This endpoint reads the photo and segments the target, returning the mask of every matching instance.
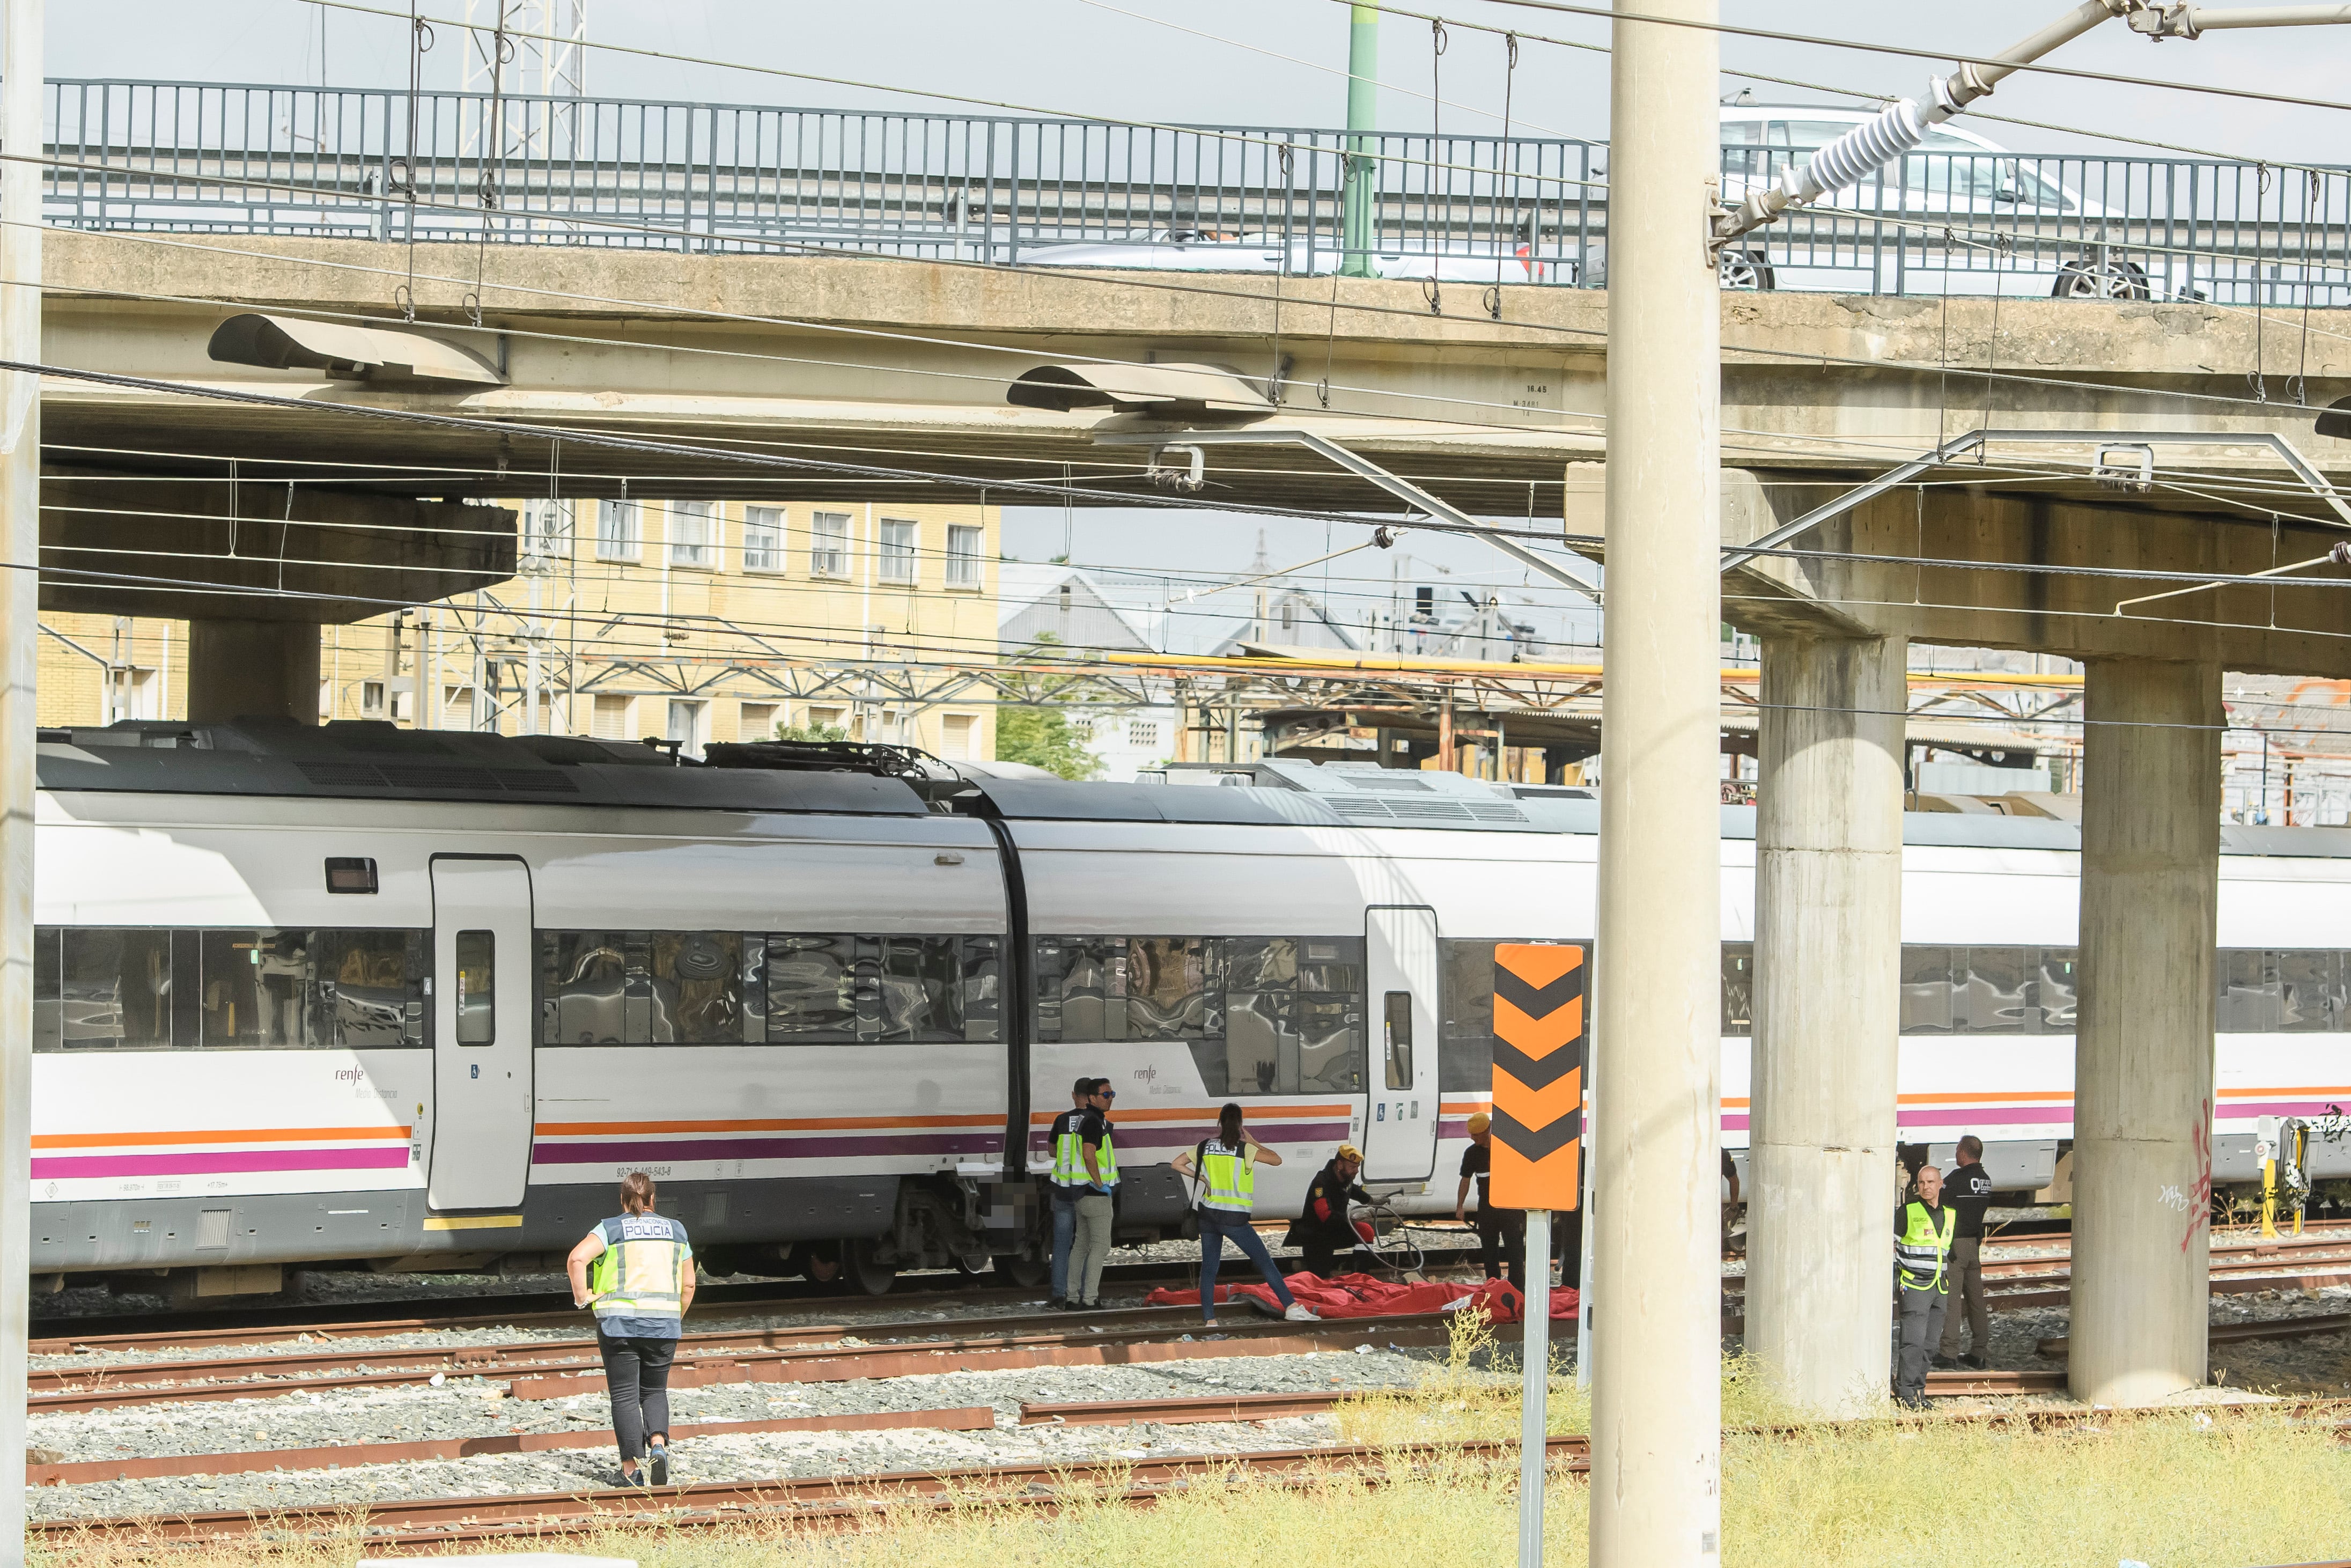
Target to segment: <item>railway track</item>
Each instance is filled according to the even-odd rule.
[[[956,1507],[982,1498],[1008,1506],[1052,1508],[1074,1498],[1146,1503],[1178,1487],[1215,1483],[1235,1476],[1301,1482],[1334,1469],[1367,1471],[1448,1461],[1515,1462],[1518,1446],[1511,1441],[1395,1446],[1346,1445],[1135,1458],[1102,1463],[1033,1463],[841,1477],[699,1483],[657,1491],[614,1488],[575,1492],[472,1496],[263,1513],[248,1511],[41,1521],[27,1527],[31,1539],[63,1544],[91,1538],[156,1542],[245,1539],[280,1542],[358,1534],[371,1551],[577,1533],[653,1514],[666,1526],[702,1526],[769,1520],[813,1528],[867,1520],[883,1509],[926,1502]],[[1573,1472],[1588,1468],[1588,1440],[1561,1436],[1547,1442],[1550,1463]]]
[[[1444,1319],[1423,1316],[1336,1320],[1309,1324],[1227,1319],[1212,1339],[1199,1333],[1190,1308],[1116,1311],[1080,1325],[1068,1315],[1000,1321],[1002,1331],[970,1335],[969,1325],[932,1321],[804,1330],[772,1330],[686,1334],[669,1383],[672,1389],[729,1383],[835,1382],[940,1372],[1285,1354],[1354,1347],[1370,1336],[1385,1343],[1420,1346],[1446,1343],[1450,1332]],[[604,1378],[593,1339],[448,1349],[147,1362],[86,1375],[62,1369],[40,1372],[27,1405],[34,1413],[85,1411],[166,1403],[252,1399],[338,1389],[427,1385],[464,1376],[505,1381],[511,1398],[547,1399],[601,1391]]]

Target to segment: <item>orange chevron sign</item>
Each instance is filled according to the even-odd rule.
[[[1579,1207],[1583,1069],[1587,1049],[1584,1001],[1585,949],[1574,945],[1500,944],[1495,948],[1494,1049],[1491,1191],[1495,1206],[1524,1209],[1573,1210]]]

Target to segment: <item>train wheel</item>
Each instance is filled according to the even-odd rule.
[[[1050,1278],[1051,1265],[1046,1260],[1015,1255],[998,1255],[992,1260],[995,1271],[1017,1289],[1031,1290],[1046,1283]]]
[[[842,1262],[842,1274],[853,1287],[866,1295],[878,1297],[888,1293],[893,1285],[896,1275],[895,1268],[879,1261],[874,1255],[878,1244],[869,1240],[857,1240],[847,1244]]]

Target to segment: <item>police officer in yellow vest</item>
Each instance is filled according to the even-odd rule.
[[[1060,1241],[1062,1215],[1069,1216],[1071,1239],[1061,1272],[1062,1300],[1058,1303],[1070,1309],[1099,1308],[1102,1273],[1112,1244],[1119,1176],[1110,1116],[1116,1096],[1107,1078],[1092,1078],[1079,1108],[1054,1123],[1055,1255],[1063,1256]]]
[[[1220,1109],[1217,1134],[1176,1155],[1170,1164],[1178,1174],[1194,1177],[1200,1186],[1196,1211],[1201,1251],[1200,1298],[1205,1324],[1217,1325],[1216,1282],[1226,1240],[1256,1264],[1290,1321],[1319,1321],[1318,1315],[1296,1301],[1251,1223],[1256,1165],[1280,1166],[1282,1157],[1245,1131],[1243,1106],[1230,1102]]]
[[[1927,1408],[1925,1391],[1930,1355],[1938,1342],[1949,1301],[1949,1266],[1957,1215],[1941,1205],[1941,1173],[1937,1166],[1922,1166],[1916,1179],[1917,1199],[1901,1206],[1895,1214],[1896,1292],[1898,1307],[1898,1347],[1895,1387],[1896,1400],[1907,1408]]]
[[[652,1486],[669,1484],[667,1381],[682,1331],[682,1318],[693,1300],[696,1284],[691,1248],[684,1227],[654,1211],[655,1193],[653,1179],[640,1171],[627,1176],[619,1186],[622,1215],[601,1222],[570,1251],[567,1263],[576,1306],[593,1306],[621,1458],[621,1485],[641,1487],[648,1483],[639,1460],[649,1456]]]

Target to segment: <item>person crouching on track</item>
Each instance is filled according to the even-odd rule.
[[[1201,1249],[1200,1298],[1205,1324],[1216,1326],[1216,1281],[1226,1239],[1254,1262],[1283,1307],[1288,1321],[1318,1321],[1318,1315],[1296,1301],[1251,1224],[1255,1165],[1280,1166],[1282,1158],[1248,1134],[1243,1124],[1243,1109],[1238,1103],[1228,1103],[1220,1111],[1217,1135],[1200,1142],[1193,1151],[1179,1152],[1170,1165],[1178,1174],[1195,1177],[1200,1185],[1197,1218]]]
[[[1898,1207],[1895,1215],[1896,1292],[1898,1301],[1898,1354],[1895,1388],[1896,1401],[1909,1409],[1926,1409],[1925,1388],[1930,1355],[1938,1342],[1948,1304],[1949,1262],[1957,1215],[1940,1203],[1941,1176],[1938,1167],[1925,1165],[1915,1178],[1918,1198]]]
[[[678,1223],[654,1212],[655,1190],[652,1178],[638,1171],[620,1183],[621,1216],[600,1222],[569,1254],[568,1269],[576,1306],[594,1306],[621,1463],[621,1485],[638,1488],[648,1484],[638,1461],[649,1454],[652,1486],[669,1484],[667,1381],[682,1332],[682,1319],[695,1292],[695,1274],[686,1231]]]
[[[1343,1144],[1310,1186],[1303,1207],[1283,1242],[1301,1248],[1307,1270],[1326,1281],[1345,1270],[1337,1260],[1373,1241],[1373,1228],[1368,1222],[1349,1220],[1350,1201],[1368,1204],[1374,1200],[1357,1182],[1363,1165],[1362,1152],[1353,1145]]]

